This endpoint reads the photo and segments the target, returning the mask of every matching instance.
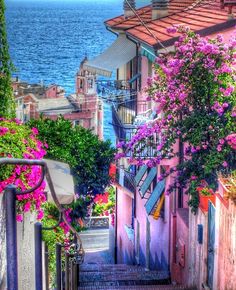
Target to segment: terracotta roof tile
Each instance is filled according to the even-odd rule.
[[[133,27],[127,30],[127,34],[151,46],[158,46],[157,38],[161,42],[171,46],[178,35],[176,33],[175,38],[166,32],[166,29],[171,26],[174,25],[182,24],[190,27],[191,30],[201,33],[204,35],[208,35],[218,31],[232,27],[236,25],[236,19],[229,20],[228,12],[219,8],[219,6],[215,5],[217,3],[201,2],[201,4],[191,8],[185,9],[179,12],[171,14],[163,18],[156,20],[149,21],[146,25],[155,36],[155,38],[152,36],[150,34],[144,26],[140,24]]]
[[[110,27],[110,28],[122,30],[133,27],[140,24],[140,22],[136,15],[125,19],[123,14],[120,16],[116,17],[105,22],[106,26]],[[170,0],[169,11],[170,14],[176,13],[184,9],[193,4],[196,0]],[[152,20],[152,10],[151,5],[149,5],[138,9],[137,8],[137,13],[141,18],[144,22],[148,22]]]

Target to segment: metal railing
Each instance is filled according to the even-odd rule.
[[[131,172],[126,169],[122,168],[124,167],[119,167],[117,171],[115,180],[118,184],[127,189],[131,192],[134,193],[136,192],[136,187],[135,178],[134,180],[135,175]],[[123,174],[121,174],[120,170],[124,171],[123,172]]]
[[[125,80],[99,80],[97,81],[96,82],[97,88],[97,92],[99,96],[104,97],[112,98],[112,96],[116,96],[116,97],[120,95],[121,96],[127,94],[131,88],[131,86],[129,82]]]
[[[124,176],[124,187],[128,189],[130,192],[135,193],[136,191],[136,186],[134,178],[134,176],[132,175],[133,174],[127,171],[125,171]]]
[[[35,290],[43,290],[43,282],[42,247],[42,230],[52,230],[56,228],[62,220],[66,224],[74,236],[74,241],[70,246],[74,247],[75,251],[71,256],[65,252],[66,259],[65,276],[65,285],[62,285],[62,267],[61,262],[63,245],[57,244],[55,249],[56,253],[57,269],[56,273],[57,279],[57,290],[65,289],[68,290],[78,290],[78,278],[79,264],[83,264],[84,254],[85,254],[80,236],[79,235],[76,230],[68,221],[65,214],[65,210],[58,200],[48,168],[45,160],[31,160],[3,158],[0,161],[0,165],[27,165],[32,166],[36,165],[41,167],[42,171],[40,179],[34,187],[24,191],[18,191],[14,185],[10,185],[5,189],[4,194],[6,221],[6,240],[7,274],[7,289],[12,290],[18,290],[18,272],[17,268],[18,264],[17,253],[17,237],[16,214],[16,203],[17,195],[22,195],[31,193],[40,187],[45,177],[46,177],[51,194],[55,204],[60,212],[60,219],[57,225],[51,228],[43,228],[40,222],[35,223]]]

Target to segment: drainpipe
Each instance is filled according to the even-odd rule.
[[[118,241],[117,237],[118,229],[118,214],[117,216],[118,210],[118,206],[117,208],[118,202],[118,191],[116,187],[116,199],[115,214],[115,242],[114,257],[114,263],[117,264],[118,260],[117,253],[118,255]]]

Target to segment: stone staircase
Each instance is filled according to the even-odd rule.
[[[138,266],[134,266],[119,264],[121,265],[103,264],[83,264],[80,268],[80,283],[79,290],[112,289],[151,289],[169,290],[176,289],[188,289],[181,286],[174,286],[170,284],[169,272],[165,271],[147,271],[142,267]]]

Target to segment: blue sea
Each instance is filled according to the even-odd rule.
[[[6,4],[7,8],[6,13],[8,36],[11,56],[17,71],[16,73],[21,79],[30,83],[36,83],[43,82],[48,85],[49,84],[55,83],[65,88],[67,94],[73,93],[75,89],[75,76],[81,61],[87,55],[90,59],[102,52],[115,40],[116,36],[105,28],[104,21],[118,15],[123,13],[123,0],[27,0],[6,0]],[[106,117],[105,122],[105,136],[107,139],[110,133],[109,126],[110,120]],[[138,6],[147,4],[152,1],[140,0]],[[109,112],[108,106],[104,111]],[[110,116],[109,113],[104,116]]]

